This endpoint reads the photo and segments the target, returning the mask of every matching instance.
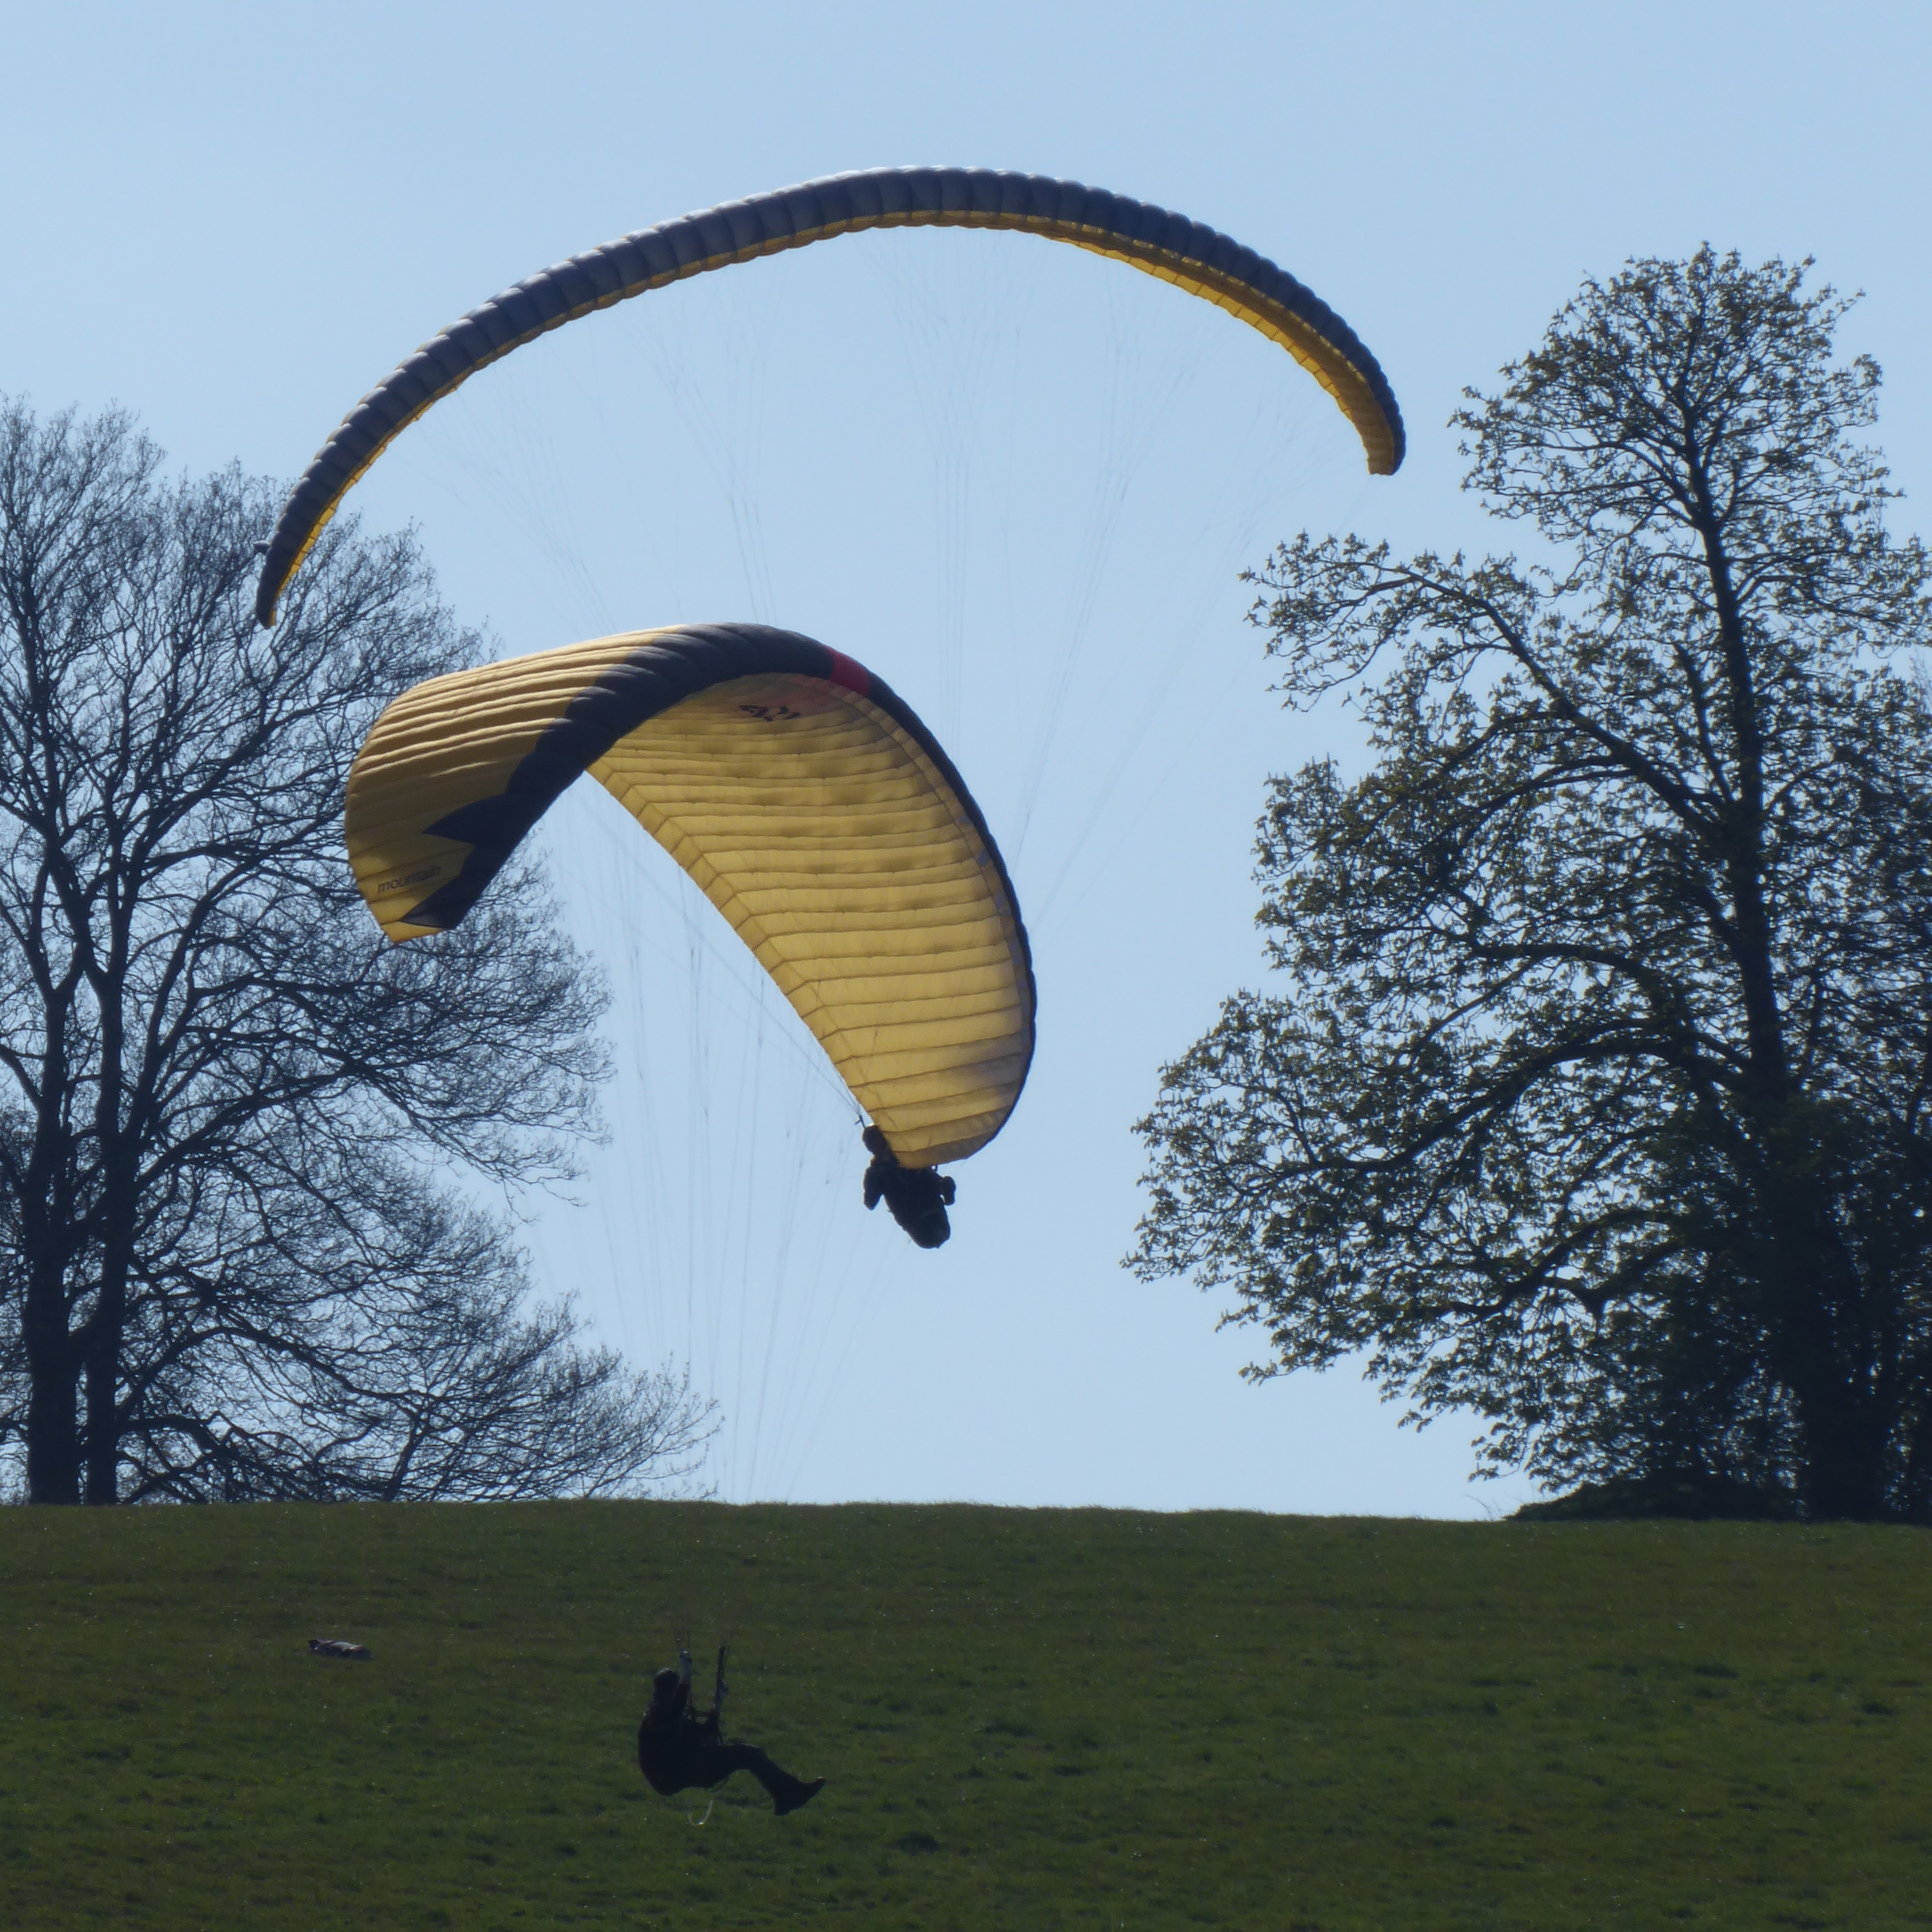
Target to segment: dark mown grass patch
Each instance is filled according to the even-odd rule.
[[[1932,1539],[1917,1532],[1752,1523],[1464,1524],[874,1507],[826,1509],[616,1504],[0,1513],[0,1924],[23,1928],[968,1927],[1526,1928],[1932,1925]],[[700,1828],[646,1791],[630,1755],[644,1682],[687,1619],[699,1653],[730,1629],[736,1727],[829,1788],[808,1810],[781,1822],[740,1779]],[[373,1663],[312,1660],[311,1635],[364,1640]]]

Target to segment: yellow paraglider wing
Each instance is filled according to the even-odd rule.
[[[350,777],[344,833],[358,885],[384,932],[399,942],[456,926],[548,805],[583,772],[597,778],[705,892],[812,1029],[850,1090],[906,1166],[934,1166],[972,1154],[1002,1126],[1023,1086],[1034,1046],[1035,995],[1027,940],[1011,884],[982,817],[945,754],[897,694],[853,661],[797,634],[752,626],[709,626],[628,634],[434,679],[398,698],[372,729]]]

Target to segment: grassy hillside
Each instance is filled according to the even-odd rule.
[[[30,1928],[973,1927],[1510,1928],[1932,1925],[1932,1537],[1911,1532],[1752,1526],[1516,1526],[859,1507],[831,1510],[612,1504],[519,1507],[0,1511],[0,1924]],[[828,1789],[807,1811],[778,1821],[748,1780],[734,1780],[701,1828],[644,1788],[631,1755],[645,1681],[687,1618],[700,1654],[728,1625],[736,1644],[735,1726]],[[373,1664],[311,1660],[311,1634],[366,1640]]]

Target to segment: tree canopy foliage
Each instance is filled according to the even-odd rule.
[[[1878,368],[1833,356],[1846,299],[1807,282],[1810,264],[1751,266],[1708,250],[1586,282],[1536,349],[1458,413],[1472,489],[1492,516],[1534,526],[1533,556],[1395,556],[1386,544],[1304,536],[1271,556],[1256,610],[1289,704],[1358,706],[1371,753],[1358,778],[1322,761],[1271,782],[1258,850],[1274,989],[1239,994],[1164,1080],[1142,1131],[1154,1159],[1136,1264],[1234,1290],[1235,1318],[1266,1328],[1272,1372],[1369,1351],[1372,1372],[1422,1416],[1465,1406],[1487,1418],[1484,1462],[1527,1466],[1548,1483],[1678,1473],[1748,1484],[1821,1516],[1932,1517],[1932,701],[1919,656],[1928,640],[1927,554],[1886,530],[1886,470],[1860,434],[1874,420]]]
[[[50,1502],[174,1496],[525,1494],[605,1486],[693,1467],[710,1412],[674,1378],[631,1374],[614,1354],[578,1349],[567,1308],[527,1309],[523,1256],[458,1183],[539,1184],[570,1172],[574,1138],[593,1127],[601,994],[526,871],[458,934],[393,950],[368,922],[340,844],[344,779],[371,720],[397,692],[472,660],[478,640],[453,622],[410,542],[332,528],[276,628],[258,632],[251,608],[258,538],[272,522],[278,492],[236,472],[168,482],[158,453],[122,415],[47,420],[0,398],[0,1446],[24,1452],[27,1492]]]

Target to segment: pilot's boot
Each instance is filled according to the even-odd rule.
[[[775,1814],[784,1816],[808,1804],[823,1787],[826,1780],[822,1778],[808,1781],[787,1774],[782,1774],[772,1790]]]

